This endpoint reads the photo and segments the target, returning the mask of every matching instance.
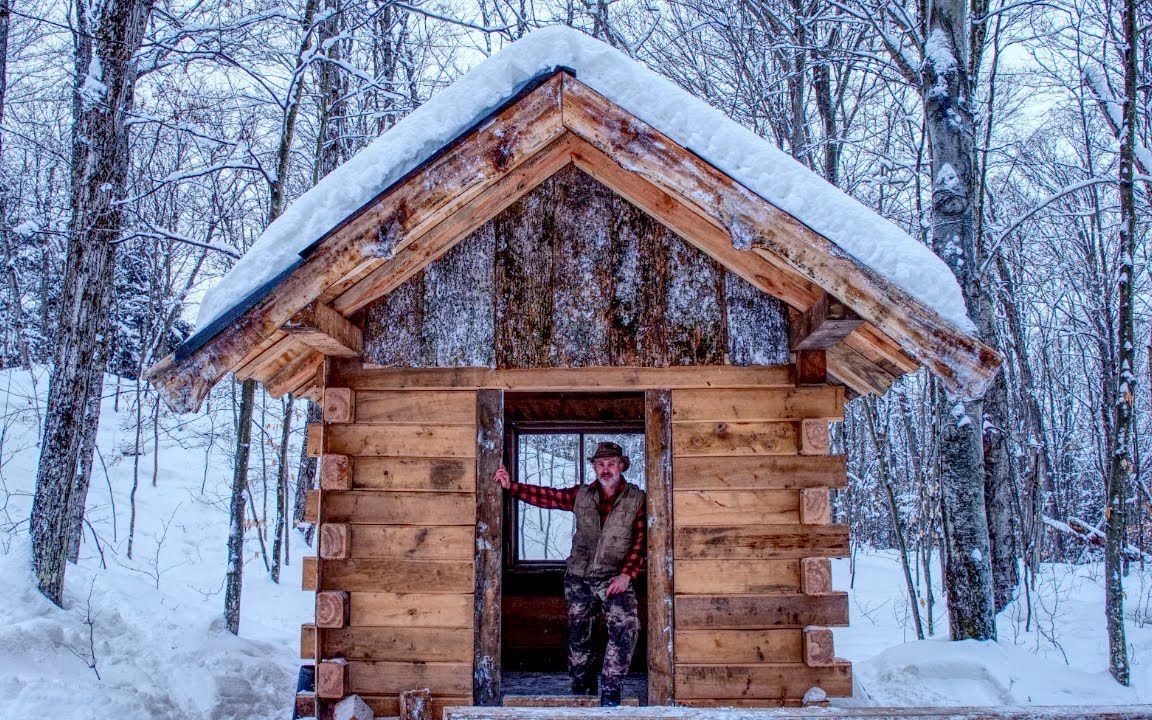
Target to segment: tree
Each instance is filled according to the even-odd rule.
[[[89,411],[101,393],[105,359],[106,299],[113,275],[115,241],[121,232],[120,201],[124,198],[129,156],[127,114],[132,106],[137,75],[136,60],[152,11],[152,0],[108,0],[95,6],[81,1],[75,5],[75,73],[73,99],[73,135],[71,165],[71,215],[59,329],[57,333],[31,522],[34,569],[40,591],[56,604],[62,604],[70,512],[83,507],[89,480],[82,470],[91,465],[92,438],[99,415]]]

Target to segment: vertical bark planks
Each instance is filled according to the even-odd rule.
[[[498,705],[501,697],[501,627],[503,490],[490,479],[503,461],[504,409],[503,390],[479,390],[476,394],[477,447],[476,452],[476,516],[473,679],[473,700],[478,705]]]
[[[672,469],[671,392],[667,390],[650,390],[645,392],[645,442],[648,506],[648,685],[648,703],[656,705],[671,705],[674,700],[673,658],[674,654],[674,590]]]

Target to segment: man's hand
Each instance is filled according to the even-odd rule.
[[[510,476],[506,468],[501,464],[493,475],[493,480],[501,485],[505,489],[510,489],[511,480]]]
[[[616,594],[622,593],[626,591],[630,585],[631,579],[628,575],[622,573],[611,580],[606,589],[605,595],[610,597]]]

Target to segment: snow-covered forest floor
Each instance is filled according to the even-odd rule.
[[[296,531],[280,586],[273,583],[264,569],[254,528],[248,531],[240,638],[223,628],[222,614],[230,459],[226,440],[204,450],[214,433],[210,416],[163,418],[156,488],[151,483],[154,458],[149,441],[140,456],[134,558],[127,558],[129,511],[136,415],[131,410],[133,384],[123,382],[119,412],[113,408],[114,377],[107,384],[80,563],[68,569],[65,610],[58,609],[36,592],[29,568],[26,530],[37,461],[37,428],[47,387],[47,373],[40,369],[35,385],[25,371],[0,372],[0,524],[0,586],[6,589],[4,620],[0,625],[0,718],[287,718],[295,687],[299,626],[311,613],[310,595],[299,590],[299,558],[312,553]],[[1152,570],[1133,569],[1126,581],[1133,688],[1120,687],[1107,675],[1102,580],[1099,565],[1046,565],[1032,597],[1032,622],[1025,627],[1026,603],[1021,599],[999,616],[999,643],[948,642],[943,596],[937,588],[936,638],[915,643],[899,564],[891,553],[859,550],[850,600],[852,626],[835,630],[837,654],[853,661],[857,687],[851,704],[888,705],[1115,704],[1151,702]],[[834,586],[845,591],[852,581],[848,560],[834,561]],[[227,438],[228,424],[214,431]]]

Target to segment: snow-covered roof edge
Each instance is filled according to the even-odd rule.
[[[732,178],[831,241],[862,263],[939,313],[960,330],[973,332],[959,287],[949,268],[928,248],[773,145],[668,80],[611,47],[569,27],[559,26],[536,30],[487,59],[427,101],[297,199],[264,232],[224,278],[204,295],[197,323],[198,333],[180,349],[186,354],[211,337],[228,321],[251,306],[321,240],[368,204],[518,96],[530,82],[563,66],[597,92],[689,149]]]

